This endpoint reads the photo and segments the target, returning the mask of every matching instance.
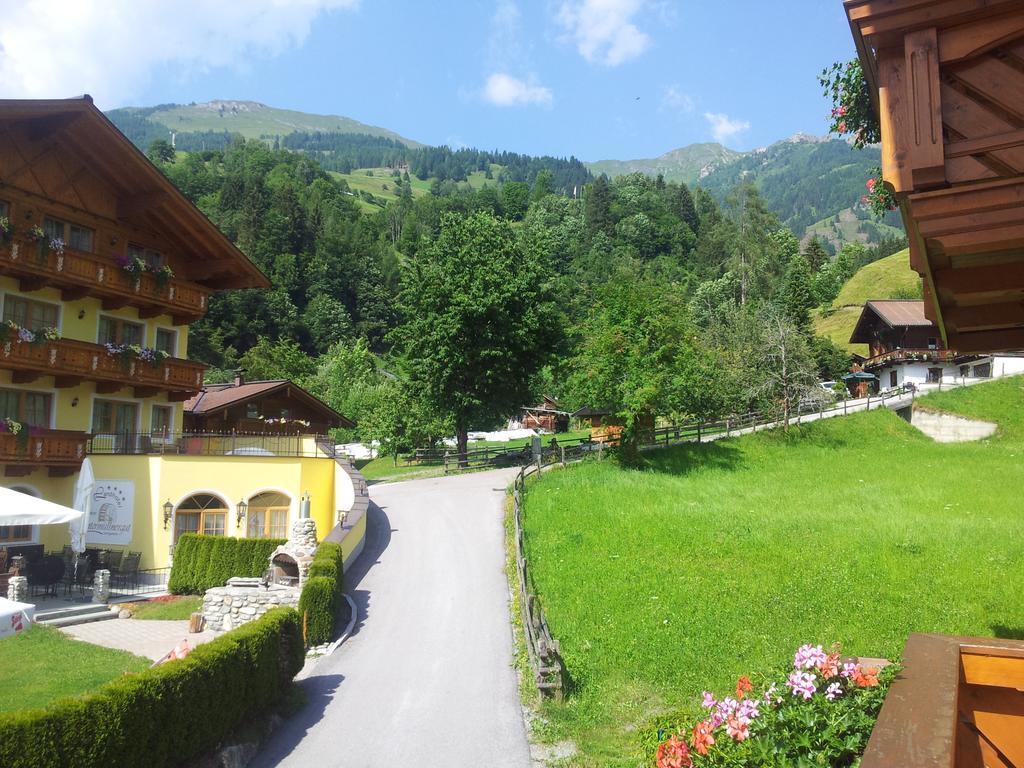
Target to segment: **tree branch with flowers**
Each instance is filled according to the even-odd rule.
[[[836,135],[850,137],[854,147],[861,149],[870,144],[881,142],[881,129],[872,98],[871,87],[864,75],[859,58],[847,62],[837,62],[824,70],[818,78],[825,95],[832,103],[829,132]],[[891,189],[884,182],[880,168],[875,168],[872,175],[866,182],[867,193],[861,199],[879,218],[898,207]]]

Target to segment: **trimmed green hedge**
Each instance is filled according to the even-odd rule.
[[[223,586],[228,579],[235,576],[262,576],[269,566],[270,555],[278,547],[285,543],[285,539],[257,539],[183,534],[175,547],[168,588],[174,594],[203,594],[207,589]]]
[[[62,768],[66,766],[101,766],[105,768],[173,768],[218,745],[227,734],[281,700],[304,661],[300,616],[291,608],[277,608],[258,619],[194,649],[186,658],[117,679],[82,697],[60,700],[45,708],[0,714],[0,764],[6,768]]]
[[[315,554],[300,596],[299,611],[305,622],[305,637],[307,645],[312,646],[329,642],[334,638],[335,625],[343,600],[343,552],[340,544],[329,542],[322,542],[319,546]]]

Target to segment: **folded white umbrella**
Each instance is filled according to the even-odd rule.
[[[41,525],[65,523],[81,519],[83,515],[81,511],[0,486],[0,525],[5,526],[28,525]]]
[[[95,478],[90,459],[86,458],[83,462],[75,488],[73,508],[83,513],[81,517],[71,522],[69,530],[72,548],[75,553],[85,552],[88,527],[95,482]]]

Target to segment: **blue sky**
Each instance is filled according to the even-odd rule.
[[[828,109],[815,76],[828,63],[854,54],[840,0],[790,0],[770,4],[751,0],[477,0],[434,2],[399,0],[250,0],[233,8],[212,0],[179,0],[172,18],[165,2],[143,0],[0,0],[7,23],[0,31],[0,96],[54,97],[90,92],[101,107],[245,98],[307,112],[340,114],[394,130],[418,141],[597,159],[651,157],[685,144],[716,139],[737,150],[758,147],[800,131],[824,134]],[[49,45],[46,66],[39,67],[39,44],[54,39],[84,41],[64,49]],[[96,46],[96,39],[134,39],[140,44],[125,48]]]

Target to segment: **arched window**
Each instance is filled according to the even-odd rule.
[[[288,517],[291,501],[287,495],[277,492],[265,492],[252,497],[248,503],[247,536],[251,538],[287,538]]]
[[[15,526],[0,526],[0,544],[13,544],[29,542],[32,540],[32,526],[28,525],[19,525]],[[22,486],[11,486],[11,490],[33,497],[39,498],[39,494],[30,488]]]
[[[175,543],[183,533],[198,533],[203,535],[220,536],[225,535],[228,510],[225,502],[218,497],[211,494],[197,493],[185,499],[178,507],[175,513]]]

